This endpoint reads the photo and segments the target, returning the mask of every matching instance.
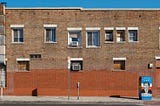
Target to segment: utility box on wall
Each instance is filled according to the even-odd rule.
[[[150,76],[141,76],[139,79],[139,99],[142,100],[152,100],[152,77]]]

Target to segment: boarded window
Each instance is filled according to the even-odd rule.
[[[125,70],[125,60],[114,60],[114,70]]]
[[[29,71],[29,61],[18,61],[18,70],[23,71]]]

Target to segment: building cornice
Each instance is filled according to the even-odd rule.
[[[7,10],[82,10],[86,11],[84,10],[88,11],[92,10],[91,11],[93,10],[95,11],[104,10],[125,10],[123,11],[127,10],[125,11],[130,10],[160,10],[160,8],[89,8],[75,7],[6,7]]]

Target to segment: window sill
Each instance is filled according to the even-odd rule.
[[[127,41],[130,43],[139,43],[139,41]]]
[[[84,48],[82,46],[74,47],[68,46],[69,49],[77,49],[75,48],[79,49]]]
[[[107,44],[111,44],[115,42],[111,41],[106,41],[103,43]]]
[[[111,70],[113,71],[122,72],[127,70],[116,69]]]
[[[86,46],[86,48],[97,48],[97,49],[102,47],[98,46]]]
[[[83,73],[85,71],[83,70],[75,71],[71,70],[72,73]]]
[[[126,43],[126,41],[117,41],[117,43]]]
[[[46,44],[56,44],[58,42],[43,42]]]
[[[16,73],[28,73],[32,71],[29,70],[17,70]]]
[[[12,42],[12,44],[24,44],[24,42]]]

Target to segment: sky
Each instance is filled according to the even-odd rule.
[[[74,7],[91,8],[160,8],[160,0],[0,0],[0,2],[5,2],[7,3],[7,7]]]

